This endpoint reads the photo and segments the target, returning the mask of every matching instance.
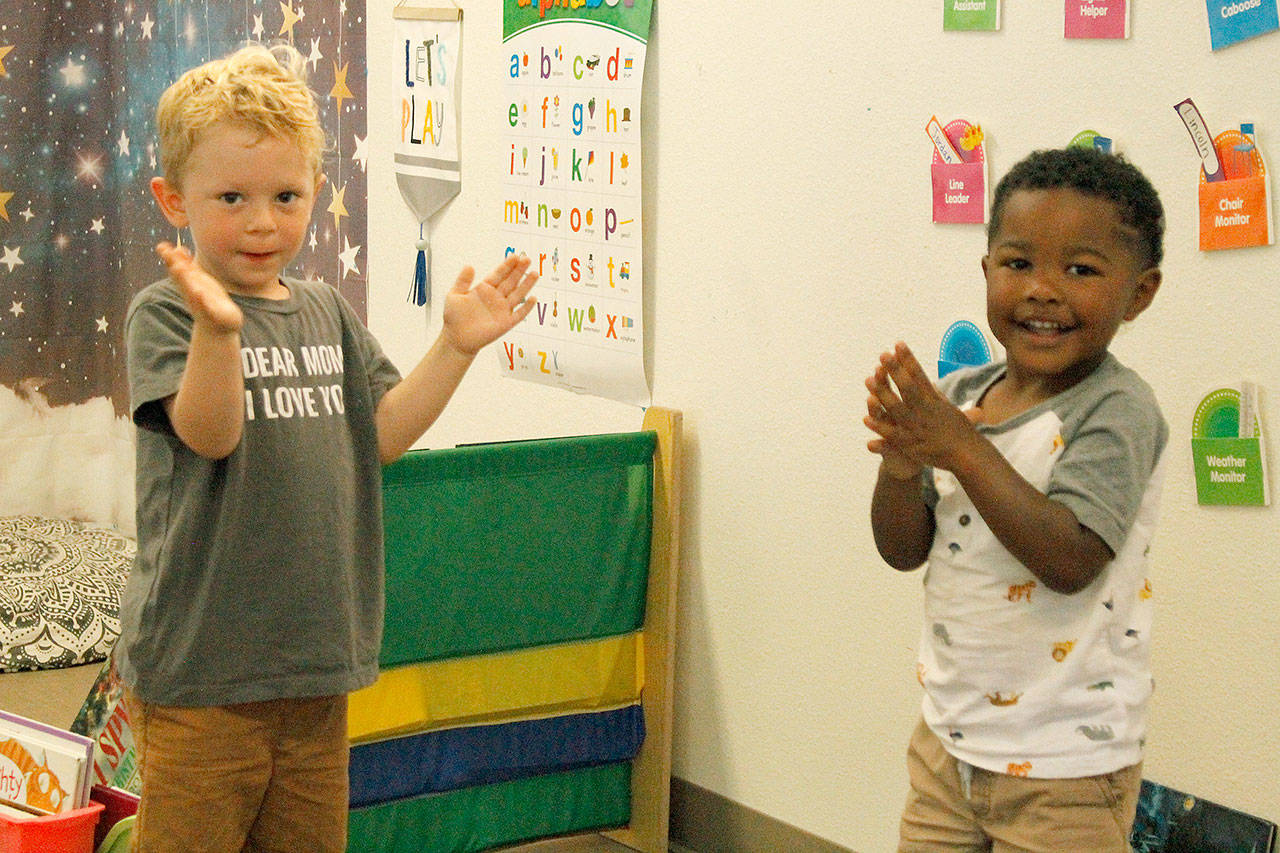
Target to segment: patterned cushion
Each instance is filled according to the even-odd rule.
[[[121,593],[137,547],[134,541],[112,530],[69,520],[31,516],[0,517],[0,671],[47,669],[77,665],[105,659],[119,633],[118,611]]]

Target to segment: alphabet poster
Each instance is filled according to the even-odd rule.
[[[650,395],[644,371],[641,158],[641,92],[652,0],[504,0],[505,147],[499,154],[504,177],[501,236],[504,252],[528,254],[541,278],[534,292],[539,301],[533,313],[504,339],[499,354],[504,375],[646,407]]]

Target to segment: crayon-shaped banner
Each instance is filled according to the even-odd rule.
[[[1192,100],[1188,98],[1175,105],[1175,109],[1189,133],[1202,162],[1205,177],[1209,181],[1220,181],[1226,178],[1213,142],[1213,136],[1208,130],[1198,109]]]

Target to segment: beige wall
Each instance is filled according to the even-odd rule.
[[[862,380],[880,351],[900,337],[930,358],[953,319],[983,321],[982,228],[930,224],[928,117],[967,118],[985,127],[993,180],[1032,148],[1060,146],[1086,126],[1112,136],[1160,189],[1169,217],[1165,285],[1151,309],[1118,337],[1113,350],[1154,385],[1171,426],[1172,462],[1152,568],[1159,612],[1155,645],[1156,694],[1147,776],[1279,821],[1280,583],[1276,582],[1280,535],[1274,509],[1204,509],[1196,507],[1189,452],[1189,419],[1204,392],[1248,377],[1263,386],[1263,422],[1279,431],[1280,249],[1202,254],[1196,246],[1196,156],[1172,106],[1191,95],[1213,129],[1254,120],[1266,154],[1280,168],[1279,33],[1211,54],[1203,2],[1137,2],[1128,42],[1066,42],[1060,4],[1009,2],[999,34],[943,33],[941,3],[747,3],[740,0],[657,0],[646,71],[644,125],[646,323],[654,402],[683,409],[689,445],[674,760],[678,776],[793,825],[866,853],[890,849],[905,785],[901,755],[919,704],[912,664],[920,614],[918,575],[898,576],[876,558],[865,516],[877,461],[865,451]],[[391,0],[369,0],[370,238],[358,259],[371,273],[371,325],[401,367],[411,366],[439,325],[405,303],[418,227],[401,203],[389,162],[398,111],[392,102]],[[463,190],[436,226],[437,293],[462,263],[492,267],[500,244],[491,212],[501,195],[503,53],[497,0],[467,0],[463,52]],[[477,365],[425,445],[636,428],[639,409],[500,378],[495,355]]]

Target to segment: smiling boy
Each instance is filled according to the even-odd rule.
[[[1140,783],[1146,709],[1152,683],[1149,668],[1150,591],[1145,554],[1155,525],[1168,430],[1149,386],[1108,352],[1117,328],[1148,308],[1161,283],[1163,211],[1152,185],[1124,159],[1087,149],[1037,151],[1011,169],[996,189],[982,270],[986,278],[988,324],[1005,351],[1004,361],[951,373],[935,388],[904,343],[885,353],[869,378],[866,424],[876,435],[867,446],[882,459],[870,513],[878,551],[891,566],[906,571],[928,563],[918,677],[925,690],[922,715],[907,752],[911,789],[901,822],[900,851],[1126,851]]]

